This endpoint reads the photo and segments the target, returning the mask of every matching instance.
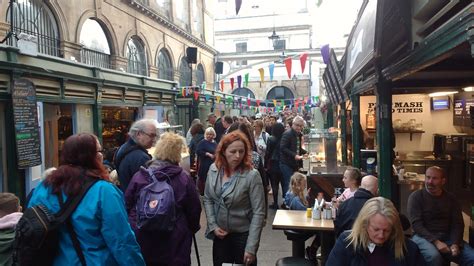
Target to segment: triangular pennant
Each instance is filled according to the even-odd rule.
[[[247,105],[250,106],[251,105],[251,101],[250,98],[247,98]]]
[[[258,69],[260,76],[260,81],[263,82],[264,82],[264,70],[265,69],[262,68]]]
[[[277,105],[277,100],[275,99],[273,99],[274,106],[276,107]]]
[[[238,74],[237,79],[238,88],[241,88],[242,82],[242,77],[243,76],[239,75]]]
[[[301,55],[300,58],[301,70],[303,74],[304,72],[306,63],[307,57],[308,59],[308,55],[309,54],[305,53]]]
[[[260,100],[256,100],[257,107],[258,106],[260,106]]]
[[[220,82],[220,86],[222,93],[224,90],[224,80],[221,80]]]
[[[199,91],[194,91],[194,99],[197,101],[199,98]]]
[[[287,57],[284,61],[286,68],[289,80],[290,78],[291,80],[291,75],[292,63],[292,59],[290,56],[288,59]]]
[[[206,84],[204,81],[201,86],[201,89],[204,90],[206,89]]]
[[[242,4],[242,0],[235,0],[236,10],[236,14],[237,16],[239,12]]]
[[[248,87],[249,79],[249,73],[246,73],[244,77],[244,86],[247,87]]]
[[[329,44],[325,44],[327,45],[323,45],[320,50],[321,52],[321,56],[322,54],[324,64],[329,64],[330,58],[330,51]]]
[[[230,78],[231,90],[235,89],[234,88],[234,78],[232,78],[234,77]]]
[[[270,64],[269,66],[270,80],[273,81],[274,69],[275,65],[274,64]]]
[[[205,94],[205,100],[206,102],[210,100],[210,95],[209,94]]]
[[[221,96],[216,96],[217,103],[219,103],[221,99]]]

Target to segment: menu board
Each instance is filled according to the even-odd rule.
[[[17,162],[18,168],[23,169],[41,164],[40,136],[39,131],[36,97],[34,84],[30,81],[26,79],[17,79],[13,81],[12,95],[13,113],[14,117],[16,145],[17,151]]]

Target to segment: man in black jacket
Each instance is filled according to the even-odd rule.
[[[337,238],[343,231],[351,229],[353,224],[359,213],[366,201],[373,197],[377,196],[378,192],[378,181],[376,177],[371,175],[368,175],[362,178],[361,185],[357,191],[355,192],[354,196],[344,201],[340,206],[335,221],[334,219],[335,232]]]
[[[151,148],[155,143],[157,138],[157,121],[150,119],[142,119],[133,123],[129,130],[129,140],[120,147],[117,152],[114,159],[114,163],[116,167],[118,176],[120,183],[120,187],[123,192],[125,192],[131,179],[135,173],[139,170],[140,166],[144,166],[147,161],[151,160],[151,156],[147,150]]]
[[[298,170],[302,165],[303,155],[308,152],[302,148],[302,131],[305,125],[305,122],[301,116],[297,116],[293,119],[291,128],[284,132],[281,139],[280,146],[280,169],[282,173],[282,195],[284,199],[284,197],[289,188],[290,179],[294,172]]]

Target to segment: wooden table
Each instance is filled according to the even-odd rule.
[[[329,220],[323,219],[316,220],[311,218],[306,218],[306,211],[288,210],[277,210],[272,226],[272,229],[279,230],[293,230],[311,232],[315,233],[319,233],[321,237],[321,257],[322,265],[325,265],[326,258],[327,258],[335,242],[334,227],[333,220]],[[293,256],[299,256],[296,254],[304,254],[304,250],[302,251],[297,251],[293,248]],[[293,247],[297,246],[295,245],[295,241],[293,241]],[[304,249],[304,242],[303,247]]]

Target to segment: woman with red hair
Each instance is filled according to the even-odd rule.
[[[251,157],[252,151],[249,140],[239,131],[235,131],[223,136],[216,150],[216,160],[209,170],[206,182],[204,198],[204,204],[207,220],[206,237],[213,240],[213,265],[222,265],[222,263],[229,263],[251,265],[256,265],[256,257],[262,229],[264,225],[265,208],[264,189],[258,170],[253,169]]]
[[[61,225],[59,232],[59,248],[52,265],[145,265],[138,243],[128,221],[122,192],[109,181],[108,174],[102,163],[103,158],[101,145],[95,135],[87,133],[73,135],[66,139],[62,149],[60,166],[50,174],[46,178],[34,191],[29,202],[28,207],[42,204],[56,214],[61,209],[60,196],[64,201],[79,194],[85,184],[93,180],[97,180],[86,193],[81,201],[69,218],[72,228],[67,228],[66,224]],[[82,256],[75,249],[73,243],[74,237],[79,243]]]

